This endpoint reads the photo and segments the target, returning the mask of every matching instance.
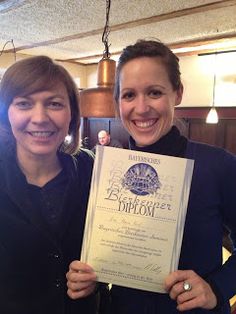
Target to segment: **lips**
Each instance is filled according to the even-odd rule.
[[[28,133],[32,136],[36,138],[47,138],[53,135],[55,133],[51,131],[28,131]]]
[[[156,119],[140,120],[133,120],[133,123],[138,127],[144,129],[152,127],[158,120],[157,117]]]

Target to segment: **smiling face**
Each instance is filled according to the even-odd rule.
[[[144,57],[140,57],[127,62],[122,68],[120,74],[120,87],[119,106],[121,119],[124,126],[135,141],[137,146],[145,146],[153,144],[157,141],[169,131],[173,123],[174,107],[180,103],[182,98],[182,87],[177,91],[174,90],[171,83],[165,66],[163,63],[161,58]]]
[[[55,85],[51,89],[24,96],[15,97],[9,107],[8,112],[8,116],[12,131],[16,141],[17,155],[18,157],[25,158],[56,156],[57,151],[63,141],[68,133],[69,126],[71,119],[71,112],[68,94],[64,85],[59,83]]]

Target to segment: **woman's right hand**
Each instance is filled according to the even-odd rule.
[[[68,288],[67,293],[70,298],[74,299],[83,298],[91,294],[95,289],[96,284],[96,280],[97,278],[95,273],[92,268],[88,265],[77,260],[75,260],[70,264],[69,269],[69,270],[66,275],[67,281],[67,286]]]
[[[210,310],[216,307],[217,303],[217,299],[211,287],[208,282],[207,282],[196,273],[192,270],[178,270],[169,274],[165,280],[165,287],[167,292],[168,292],[171,299],[176,300],[177,304],[177,309],[180,311],[184,311],[191,310],[197,308],[201,308]],[[190,287],[188,290],[184,290],[184,283],[188,283]]]

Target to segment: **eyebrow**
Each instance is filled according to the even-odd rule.
[[[57,94],[47,97],[48,101],[49,100],[56,98],[59,98],[64,100],[65,98],[65,97],[59,94]],[[15,99],[26,99],[30,100],[31,98],[31,96],[29,95],[25,95],[27,96],[16,96]]]
[[[61,95],[58,94],[51,96],[46,99],[52,99],[57,98],[64,99],[66,98]]]
[[[166,88],[167,87],[157,84],[155,85],[149,85],[144,89],[156,88],[160,88],[165,90]],[[129,90],[128,91],[137,89],[134,87],[125,87],[119,91],[121,91],[121,92],[125,91]]]

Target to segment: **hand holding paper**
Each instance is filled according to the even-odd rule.
[[[193,168],[193,161],[187,159],[140,152],[99,146],[96,155],[86,222],[81,259],[93,267],[98,277],[98,281],[151,291],[164,292],[164,278],[172,271],[177,269],[182,240],[186,212]]]

